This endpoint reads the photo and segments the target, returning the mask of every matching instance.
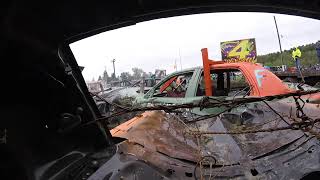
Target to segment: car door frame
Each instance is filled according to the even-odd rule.
[[[186,102],[186,98],[190,98],[194,97],[193,94],[195,91],[197,80],[196,82],[198,74],[200,68],[195,68],[193,69],[183,71],[175,72],[169,75],[162,80],[150,90],[148,91],[144,97],[145,100],[155,102],[160,102],[172,104],[179,104],[184,103]],[[191,79],[190,79],[187,90],[185,96],[186,97],[153,97],[154,94],[156,89],[157,89],[161,86],[166,82],[172,78],[177,76],[182,75],[189,74],[187,73],[192,73]]]
[[[213,108],[205,108],[202,110],[199,109],[201,108],[193,108],[192,111],[194,114],[203,115],[214,114],[218,114],[222,112],[228,108],[224,107],[226,108],[220,107],[217,107]],[[251,87],[251,79],[247,77],[246,71],[237,66],[225,67],[220,64],[219,63],[219,68],[217,68],[211,67],[210,71],[213,70],[213,71],[218,70],[238,70],[243,74],[246,79],[246,81]],[[196,98],[202,98],[206,96],[197,96],[196,95],[200,80],[201,80],[201,76],[204,71],[204,69],[203,68],[199,68],[197,71],[197,78],[193,89],[194,89],[192,96]],[[221,97],[221,100],[228,97],[229,96],[214,96],[214,95],[210,97],[214,97],[220,99]]]

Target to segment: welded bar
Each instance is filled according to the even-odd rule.
[[[203,63],[204,74],[205,86],[205,95],[208,96],[213,96],[212,87],[212,85],[210,73],[210,64],[208,56],[208,52],[207,48],[203,48],[202,50],[201,48]]]

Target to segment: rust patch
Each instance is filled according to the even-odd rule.
[[[136,156],[137,158],[155,166],[156,167],[160,168],[161,170],[165,171],[174,167],[182,167],[186,170],[188,170],[192,172],[194,168],[194,164],[186,163],[182,161],[172,158],[171,158],[165,154],[157,152],[158,151],[153,151],[142,146],[136,143],[125,141],[118,145],[119,151],[124,153],[130,155]]]
[[[199,161],[200,156],[211,155],[217,159],[217,165],[232,165],[244,160],[254,159],[293,142],[305,134],[299,130],[288,130],[271,132],[261,132],[253,134],[229,135],[231,134],[209,135],[202,135],[199,139],[200,147],[198,146],[196,137],[187,133],[189,129],[193,130],[226,132],[239,130],[264,129],[287,126],[287,123],[291,123],[298,120],[295,116],[296,110],[293,103],[284,100],[284,101],[271,102],[267,103],[282,116],[284,117],[285,121],[281,120],[271,109],[262,103],[252,103],[244,108],[234,109],[242,114],[245,111],[252,114],[246,118],[242,119],[240,124],[233,123],[236,117],[226,118],[228,116],[223,116],[193,123],[184,124],[177,116],[160,111],[149,111],[142,113],[140,117],[136,117],[126,122],[111,130],[113,136],[127,139],[127,150],[134,148],[139,144],[140,150],[130,150],[131,153],[141,156],[142,160],[153,161],[150,157],[157,158],[155,154],[172,158],[176,160],[182,160],[191,161],[195,163]],[[311,117],[319,117],[318,110],[316,105],[306,104],[305,113]],[[149,157],[150,153],[154,155]],[[159,159],[159,161],[168,161]],[[316,132],[320,132],[318,128]],[[156,164],[161,162],[153,162]]]
[[[170,115],[170,117],[165,113],[161,111],[150,111],[142,114],[142,117],[137,117],[130,120],[111,130],[111,134],[116,137],[126,138],[130,142],[134,142],[142,145],[146,148],[153,151],[157,151],[165,154],[171,157],[192,161],[196,162],[199,156],[196,141],[193,136],[185,134],[186,130],[183,124],[177,120],[174,116]]]

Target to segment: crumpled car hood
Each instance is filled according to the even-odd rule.
[[[155,151],[166,155],[176,159],[198,162],[201,156],[210,155],[217,159],[217,165],[227,165],[238,164],[242,161],[253,160],[265,155],[293,142],[303,136],[304,132],[297,130],[286,130],[271,132],[261,132],[253,134],[229,135],[231,134],[215,135],[207,135],[197,136],[189,134],[187,130],[214,131],[223,132],[230,131],[256,129],[263,129],[286,126],[288,124],[282,120],[272,111],[265,105],[261,103],[253,103],[246,106],[236,109],[232,112],[224,114],[216,118],[211,118],[207,120],[194,123],[185,123],[176,115],[168,114],[161,111],[149,111],[126,122],[111,130],[111,134],[115,137],[127,138],[129,142],[138,144],[151,151]],[[294,113],[291,105],[286,104],[286,102],[280,102],[272,103],[268,103],[282,114],[286,121],[290,122]],[[243,118],[237,121],[238,114]]]

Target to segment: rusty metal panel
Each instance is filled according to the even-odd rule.
[[[230,131],[240,131],[254,129],[263,129],[275,127],[283,127],[288,124],[279,118],[267,106],[260,103],[253,103],[245,107],[239,108],[230,113],[226,113],[216,118],[211,118],[207,120],[194,123],[185,124],[177,115],[170,114],[160,111],[150,111],[146,112],[141,115],[130,120],[111,130],[112,136],[128,139],[129,142],[139,144],[152,151],[162,153],[173,158],[186,160],[188,161],[197,162],[201,156],[208,155],[214,156],[217,160],[217,164],[223,165],[230,164],[237,164],[244,158],[253,159],[271,152],[281,147],[291,143],[305,134],[299,130],[287,130],[271,132],[263,132],[248,134],[233,135],[229,134],[209,135],[196,136],[188,133],[190,130],[227,132]],[[284,115],[289,116],[285,119],[289,122],[293,121],[288,117],[295,112],[283,102],[269,103]],[[242,118],[240,123],[236,121],[237,118]]]

